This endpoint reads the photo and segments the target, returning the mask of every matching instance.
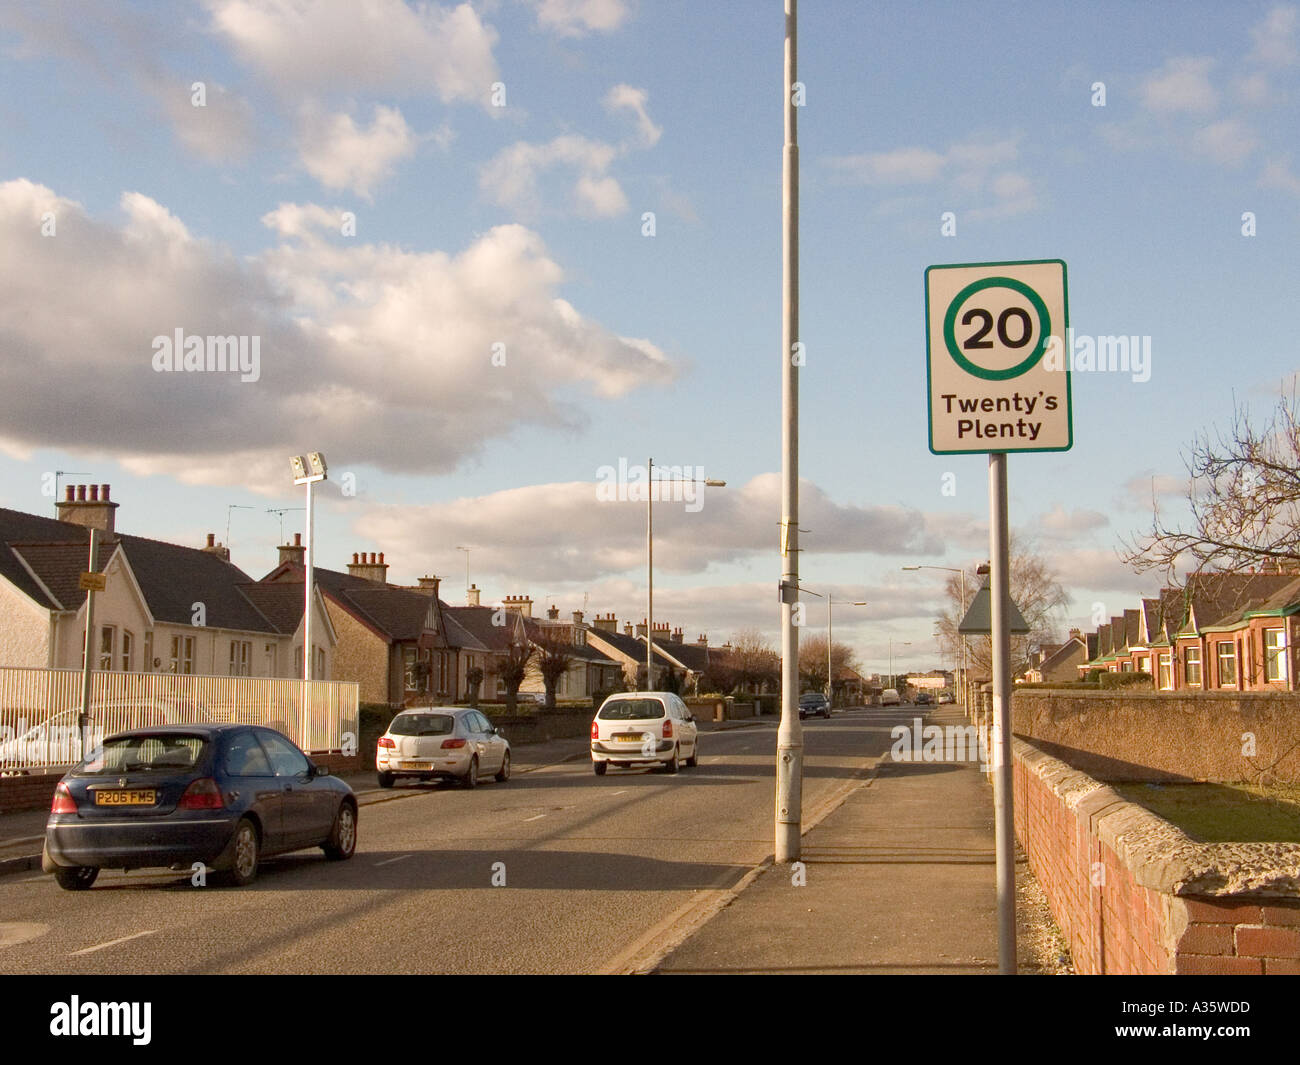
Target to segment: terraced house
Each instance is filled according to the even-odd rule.
[[[66,498],[58,503],[56,519],[0,508],[0,665],[46,668],[81,668],[85,628],[86,595],[77,578],[89,565],[89,529],[101,530],[96,570],[107,574],[105,591],[97,593],[92,651],[97,670],[290,678],[302,675],[304,596],[262,587],[229,561],[228,551],[209,534],[206,547],[193,548],[118,532],[110,485],[68,486]],[[317,595],[313,625],[314,668],[317,679],[330,679],[337,638],[323,603]]]

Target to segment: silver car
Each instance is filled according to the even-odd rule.
[[[483,776],[492,775],[499,783],[509,780],[511,754],[508,742],[479,710],[461,707],[423,707],[404,710],[397,714],[377,744],[376,765],[379,787],[391,787],[398,778],[454,780],[467,788],[474,788]]]

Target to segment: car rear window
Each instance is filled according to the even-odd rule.
[[[406,736],[425,736],[448,735],[454,731],[455,721],[454,717],[446,714],[420,713],[404,713],[394,718],[388,730],[392,734]]]
[[[99,775],[146,771],[174,772],[192,769],[202,761],[208,742],[203,736],[168,733],[155,735],[138,735],[109,738],[73,771],[77,775]]]
[[[644,698],[640,699],[619,699],[608,702],[599,709],[597,717],[603,720],[634,720],[657,719],[664,717],[665,711],[663,704],[659,700]]]

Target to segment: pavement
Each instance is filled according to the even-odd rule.
[[[649,971],[659,974],[997,974],[995,846],[991,791],[976,762],[893,762],[886,753],[864,785],[854,790],[802,836],[802,878],[794,866],[767,863],[731,902]],[[956,706],[915,709],[928,725],[965,725],[965,718]]]

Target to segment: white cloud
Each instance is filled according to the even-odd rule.
[[[869,153],[833,158],[828,162],[848,179],[867,184],[901,184],[930,183],[938,179],[949,162],[948,157],[930,149],[918,147],[906,147],[884,152]]]
[[[1083,509],[1075,509],[1067,512],[1062,504],[1058,504],[1039,518],[1039,524],[1044,534],[1054,539],[1067,540],[1104,528],[1109,525],[1109,518],[1101,512]]]
[[[491,84],[499,78],[493,51],[497,38],[495,30],[484,24],[470,2],[448,7],[431,1],[412,6],[401,0],[206,0],[214,30],[231,44],[237,55],[286,96],[374,91],[401,94],[436,93],[443,101],[480,100],[486,105]]]
[[[475,549],[475,567],[514,580],[583,582],[641,569],[645,559],[645,507],[635,485],[626,502],[600,499],[596,469],[590,481],[525,486],[477,497],[420,506],[375,506],[358,520],[354,531],[413,568],[443,566],[447,544],[470,543],[484,545]],[[703,573],[709,566],[769,554],[775,547],[773,515],[779,513],[780,477],[776,473],[759,475],[742,485],[698,489],[700,496],[655,503],[655,561],[657,573]],[[898,506],[859,506],[834,502],[821,488],[806,481],[801,486],[800,524],[809,531],[800,543],[807,553],[859,553],[902,556],[937,554],[944,547],[917,513]],[[617,467],[619,456],[595,457],[595,461]]]
[[[1225,118],[1199,130],[1193,136],[1193,146],[1197,151],[1226,166],[1238,167],[1243,164],[1259,143],[1253,131],[1241,119]]]
[[[349,189],[370,201],[372,188],[389,176],[397,162],[413,154],[416,140],[398,109],[377,105],[369,129],[359,128],[349,114],[324,115],[311,110],[305,112],[298,140],[299,155],[305,169],[325,187],[332,190]]]
[[[630,16],[629,5],[623,0],[528,0],[536,11],[539,26],[565,37],[581,37],[593,32],[611,32],[619,28]]]
[[[1250,31],[1255,43],[1253,57],[1259,61],[1272,66],[1288,66],[1297,60],[1297,31],[1300,26],[1300,10],[1291,5],[1278,5],[1268,13],[1260,24]]]
[[[627,201],[619,183],[606,172],[618,153],[613,146],[573,134],[564,134],[543,145],[520,141],[502,150],[480,170],[479,182],[481,191],[495,203],[510,208],[527,217],[535,216],[541,209],[539,175],[559,167],[578,171],[572,192],[575,210],[584,215],[594,217],[612,217],[627,210]]]
[[[190,151],[211,162],[227,162],[242,159],[253,146],[255,125],[252,105],[246,99],[215,83],[204,83],[204,106],[195,106],[193,85],[167,81],[153,83],[151,90],[171,122],[178,140]]]
[[[1300,177],[1293,172],[1289,160],[1273,160],[1266,165],[1259,180],[1260,186],[1280,189],[1293,195],[1300,196]]]
[[[1148,76],[1142,87],[1143,102],[1149,110],[1165,113],[1182,112],[1202,113],[1211,111],[1217,106],[1218,94],[1210,83],[1209,73],[1216,61],[1205,57],[1178,57],[1167,60],[1161,70]]]
[[[0,343],[10,356],[0,362],[0,433],[9,447],[57,446],[73,454],[108,456],[139,472],[282,492],[284,456],[309,438],[336,462],[402,472],[444,473],[518,425],[570,426],[583,420],[582,391],[608,399],[673,378],[675,368],[650,340],[624,337],[585,317],[558,293],[564,274],[536,234],[516,224],[492,228],[460,252],[415,251],[338,239],[339,213],[316,205],[284,205],[263,219],[277,240],[271,249],[248,261],[194,235],[166,207],[139,193],[122,195],[120,224],[91,217],[80,205],[30,181],[0,183],[0,228],[9,235],[0,247]],[[188,335],[259,336],[261,379],[246,384],[230,373],[158,373],[152,369],[153,339],[181,329]],[[40,217],[49,210],[57,217],[57,237],[42,237]],[[505,365],[492,365],[494,349],[505,356]]]
[[[611,88],[604,101],[606,108],[612,112],[623,110],[630,110],[635,117],[642,147],[652,147],[658,142],[662,134],[662,128],[656,125],[649,116],[647,108],[648,91],[625,84],[620,84]]]

